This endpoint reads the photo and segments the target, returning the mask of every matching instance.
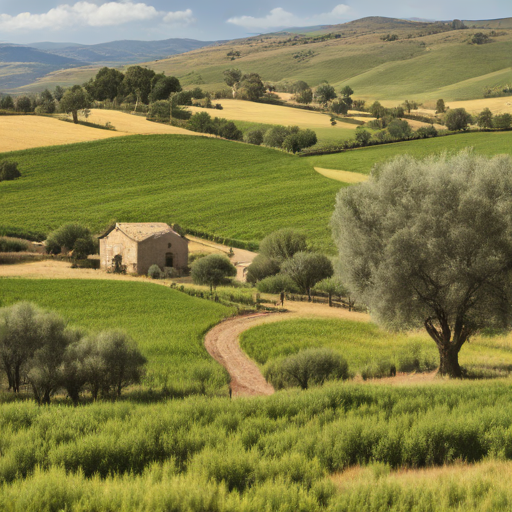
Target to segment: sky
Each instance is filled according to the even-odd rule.
[[[286,28],[332,24],[338,24],[368,16],[379,16],[436,20],[464,19],[469,20],[494,19],[512,16],[511,0],[429,0],[341,0],[318,0],[314,1],[290,0],[260,0],[256,2],[245,2],[238,0],[88,0],[0,0],[0,41],[21,44],[46,41],[92,44],[124,39],[155,40],[174,38],[188,38],[209,41],[240,38]]]

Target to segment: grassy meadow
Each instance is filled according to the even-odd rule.
[[[437,366],[439,358],[438,351],[433,341],[423,330],[407,333],[394,333],[381,329],[374,324],[338,319],[321,319],[305,318],[257,326],[245,331],[241,336],[240,343],[245,352],[261,366],[276,359],[297,353],[301,350],[312,348],[329,348],[341,354],[348,362],[350,371],[360,374],[372,368],[395,366],[400,371],[411,371],[416,361],[425,368],[431,368]],[[470,372],[478,375],[487,372],[496,372],[504,374],[512,370],[512,335],[488,335],[482,334],[471,339],[471,343],[466,343],[460,352],[460,364]]]
[[[431,154],[446,152],[457,152],[471,147],[477,153],[489,156],[500,154],[507,154],[512,155],[512,132],[476,132],[474,133],[463,133],[442,137],[396,143],[359,149],[330,155],[314,156],[305,159],[314,166],[329,169],[335,169],[366,174],[370,173],[374,164],[391,159],[398,155],[407,154],[417,158],[424,158]]]
[[[124,137],[97,142],[38,149],[2,154],[3,158],[16,159],[22,174],[22,179],[0,183],[0,218],[3,225],[29,228],[46,233],[66,222],[81,222],[96,232],[102,232],[114,219],[120,222],[167,222],[222,236],[249,241],[258,241],[274,230],[289,226],[303,230],[314,244],[323,250],[334,251],[328,223],[334,203],[334,198],[341,185],[316,173],[308,160],[271,149],[204,137],[154,135]]]
[[[7,306],[20,301],[30,301],[45,309],[57,311],[73,326],[92,332],[108,329],[122,329],[134,338],[142,352],[148,359],[147,372],[143,386],[160,389],[165,386],[171,391],[180,394],[197,391],[196,370],[205,369],[213,374],[208,386],[212,392],[226,391],[227,374],[207,353],[203,344],[203,334],[224,318],[233,314],[234,310],[224,306],[189,296],[180,292],[159,285],[148,283],[72,279],[68,280],[20,279],[0,278],[0,306]]]
[[[161,404],[99,403],[77,408],[63,406],[39,407],[29,402],[14,402],[1,404],[0,509],[15,511],[111,511],[258,512],[263,510],[285,512],[389,511],[510,510],[512,492],[506,475],[510,475],[512,412],[510,381],[498,382],[451,382],[441,385],[399,388],[348,384],[330,386],[307,392],[287,392],[264,398],[234,400],[198,397]],[[438,467],[437,473],[445,476],[430,479],[427,486],[418,486],[423,480],[403,477],[403,471]],[[454,463],[460,464],[449,470],[442,466]],[[499,472],[500,478],[491,480]]]

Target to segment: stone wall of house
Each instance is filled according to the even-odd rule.
[[[166,258],[168,254],[172,254],[173,263],[173,267],[177,269],[181,269],[188,266],[188,241],[175,233],[170,232],[165,234],[147,239],[139,243],[138,254],[138,268],[137,273],[146,275],[151,265],[156,264],[163,270],[166,265]]]
[[[123,232],[116,228],[104,238],[100,239],[100,268],[105,270],[111,267],[114,256],[121,254],[122,258],[122,262],[126,267],[128,273],[140,273],[137,260],[138,258],[138,243],[126,236]]]

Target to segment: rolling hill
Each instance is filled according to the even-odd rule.
[[[8,90],[33,81],[54,71],[60,69],[76,68],[78,66],[83,66],[84,62],[73,58],[52,54],[38,49],[25,46],[9,44],[0,44],[0,89]]]
[[[348,84],[356,91],[356,97],[370,101],[377,99],[401,101],[411,99],[420,101],[435,100],[441,97],[449,101],[483,98],[483,88],[512,83],[512,19],[467,22],[472,28],[456,31],[449,22],[429,22],[377,17],[371,17],[339,25],[307,28],[252,37],[204,47],[155,61],[156,57],[148,58],[146,65],[156,71],[177,76],[185,87],[200,86],[208,90],[217,90],[226,87],[223,81],[223,70],[232,67],[240,68],[244,72],[258,72],[265,81],[273,83],[282,90],[285,82],[303,80],[315,87],[325,80],[338,88]],[[51,74],[37,83],[23,88],[28,91],[35,91],[61,83],[65,85],[82,82],[96,73],[98,67],[87,70],[77,68],[75,76],[71,70]],[[72,58],[88,59],[86,52],[91,51],[92,46],[55,50]],[[483,32],[490,36],[490,42],[482,45],[472,44],[471,39],[476,32]],[[138,58],[129,47],[129,41],[124,51]],[[232,60],[232,51],[241,53]],[[396,40],[387,40],[389,36],[396,36]]]

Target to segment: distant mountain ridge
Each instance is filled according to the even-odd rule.
[[[31,47],[6,43],[0,44],[0,62],[5,63],[36,63],[64,68],[69,67],[85,66],[85,62],[80,60],[43,51]]]
[[[106,62],[127,64],[145,62],[159,59],[201,48],[214,44],[214,41],[201,41],[190,39],[171,38],[166,40],[154,41],[122,40],[90,45],[70,45],[66,46],[56,43],[34,43],[34,47],[38,46],[47,52],[62,57],[76,60],[90,64],[96,64]]]

